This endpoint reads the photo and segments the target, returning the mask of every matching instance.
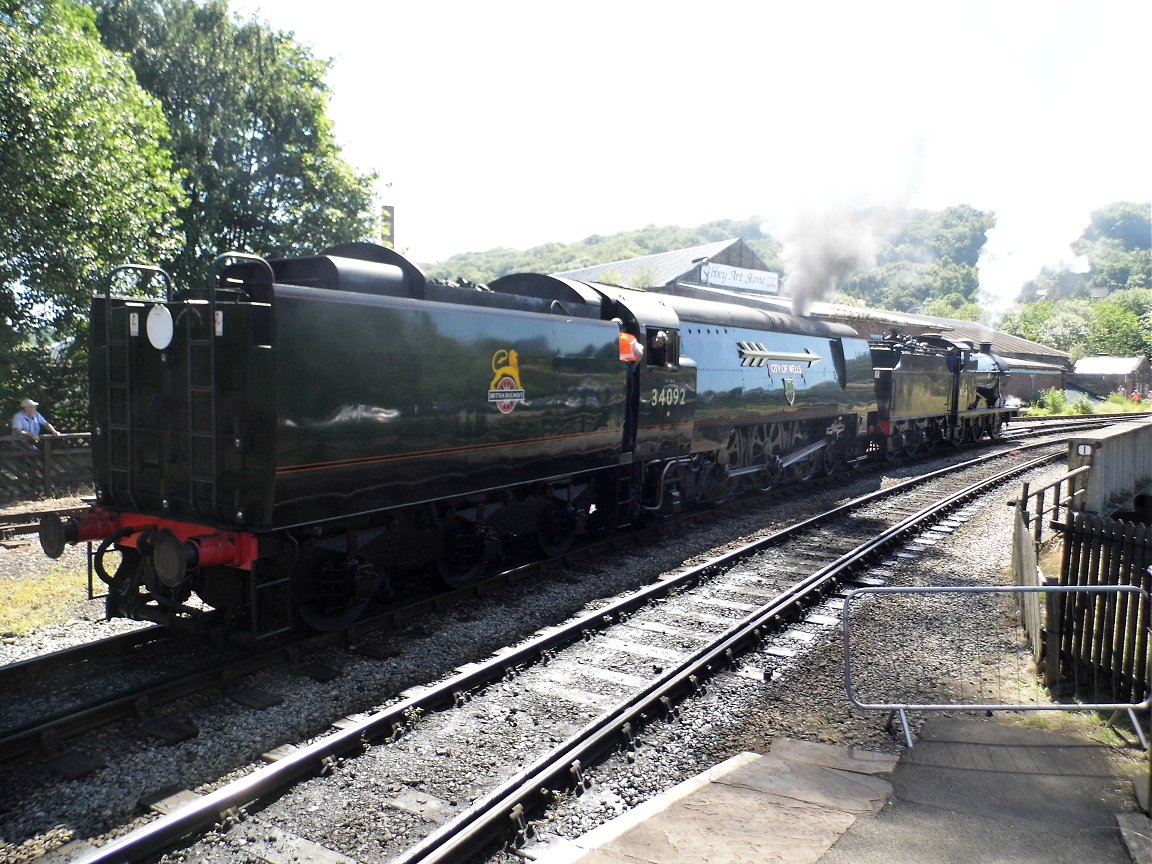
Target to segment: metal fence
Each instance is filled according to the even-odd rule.
[[[25,441],[9,437],[0,437],[0,503],[6,503],[81,493],[91,488],[93,472],[89,433],[73,433],[59,436],[43,436],[38,447],[30,448]]]
[[[898,716],[909,748],[913,744],[907,716],[909,711],[1080,710],[1126,712],[1143,746],[1148,745],[1136,713],[1152,707],[1152,689],[1148,679],[1149,591],[1134,585],[872,587],[853,590],[846,595],[843,620],[844,681],[849,700],[859,709],[889,712],[890,720]],[[1096,662],[1087,665],[1070,661],[1056,687],[1050,688],[1037,673],[1036,659],[1025,637],[1006,642],[1001,634],[1017,632],[1017,603],[1026,594],[1060,597],[1063,605],[1106,622],[1134,613],[1144,638],[1134,643],[1129,657],[1145,671],[1142,680],[1126,680],[1127,694],[1117,699],[1116,680],[1104,664]],[[1061,645],[1075,620],[1060,615],[1046,624]],[[869,663],[859,663],[852,646],[863,641],[869,644]],[[1004,621],[1007,626],[971,627],[972,620]],[[868,608],[881,609],[883,614],[862,614]]]

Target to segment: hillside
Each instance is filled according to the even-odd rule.
[[[550,273],[685,248],[735,237],[742,238],[775,272],[782,272],[779,241],[760,232],[761,219],[751,218],[742,221],[720,220],[694,228],[648,226],[643,229],[606,236],[593,235],[580,242],[571,244],[550,243],[524,250],[502,248],[453,256],[443,261],[421,267],[432,278],[459,279],[484,283],[509,273],[522,272]]]

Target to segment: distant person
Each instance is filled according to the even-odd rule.
[[[39,403],[29,398],[25,398],[21,403],[21,409],[12,419],[12,427],[13,435],[17,438],[26,440],[30,448],[34,448],[38,445],[41,435],[46,432],[56,436],[61,435],[38,410]]]

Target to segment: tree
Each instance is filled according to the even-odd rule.
[[[1152,207],[1147,203],[1117,202],[1093,211],[1090,217],[1090,224],[1085,230],[1080,242],[1092,243],[1105,239],[1110,239],[1119,242],[1122,248],[1128,250],[1152,248]]]
[[[1118,293],[1095,304],[1093,310],[1093,320],[1089,331],[1087,347],[1089,353],[1101,353],[1119,356],[1152,356],[1152,291],[1145,289],[1137,289]]]
[[[949,207],[940,212],[937,221],[937,231],[930,243],[939,258],[972,268],[976,267],[987,238],[985,233],[996,225],[996,218],[994,214],[977,210],[967,205]]]
[[[1075,358],[1086,353],[1094,315],[1092,302],[1086,299],[1073,299],[1057,303],[1049,300],[1043,300],[1025,307],[1004,317],[1000,323],[1001,329],[1014,335],[1067,352]]]
[[[842,282],[841,293],[859,299],[872,308],[922,312],[936,315],[943,309],[964,310],[961,317],[969,317],[979,298],[979,280],[976,265],[986,240],[986,232],[995,225],[995,215],[977,210],[965,204],[938,211],[914,210],[899,214],[885,214],[889,220],[899,216],[900,224],[877,257],[877,267],[871,271],[854,273]],[[953,300],[937,302],[956,294],[963,300],[959,305]]]
[[[1152,205],[1129,202],[1118,202],[1094,211],[1089,224],[1080,238],[1072,244],[1072,249],[1089,261],[1089,285],[1103,292],[1126,288],[1152,288]]]
[[[167,131],[158,105],[136,85],[131,68],[100,44],[92,11],[73,0],[0,0],[0,245],[0,312],[7,325],[0,335],[0,377],[5,405],[27,392],[50,401],[53,417],[63,428],[85,428],[87,416],[83,363],[89,299],[110,266],[132,259],[154,258],[171,252],[179,239],[172,226],[179,190],[172,179],[170,154],[162,147]]]
[[[968,300],[961,294],[955,293],[928,301],[923,308],[923,313],[931,316],[977,322],[981,321],[982,313],[980,305]]]
[[[160,100],[172,132],[172,151],[183,176],[184,200],[179,211],[187,239],[170,268],[179,285],[201,280],[214,256],[230,250],[249,251],[272,257],[314,253],[323,247],[346,241],[378,239],[381,212],[373,199],[374,175],[359,175],[341,159],[327,112],[328,91],[323,79],[330,64],[315,58],[289,35],[255,23],[243,23],[230,14],[225,0],[90,0],[97,12],[97,23],[106,46],[126,54],[142,86]]]

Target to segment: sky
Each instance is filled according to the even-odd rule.
[[[345,158],[356,170],[377,172],[385,202],[396,206],[396,247],[417,263],[437,262],[457,253],[571,242],[654,225],[697,226],[713,220],[758,218],[779,239],[799,220],[830,219],[839,208],[881,207],[938,209],[965,204],[998,216],[981,261],[981,285],[993,295],[1010,297],[1042,268],[1074,265],[1070,245],[1086,228],[1092,210],[1115,201],[1152,201],[1149,37],[1152,33],[1152,4],[1144,0],[1007,0],[932,2],[821,0],[579,0],[484,0],[230,0],[233,11],[288,32],[320,58],[329,59],[330,114]]]

